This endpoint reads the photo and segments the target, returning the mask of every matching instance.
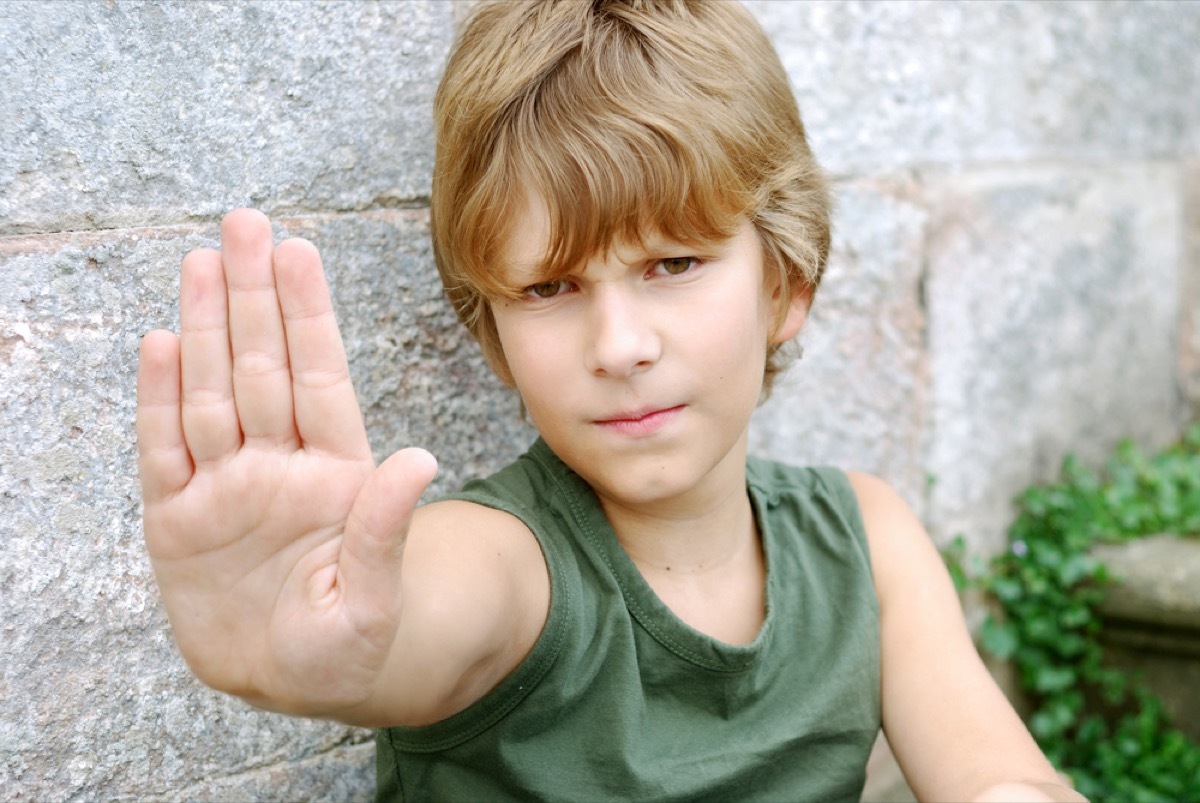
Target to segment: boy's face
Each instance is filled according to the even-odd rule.
[[[798,332],[808,308],[803,298],[778,301],[765,283],[761,244],[753,227],[744,222],[731,240],[710,247],[684,247],[650,235],[645,244],[617,243],[609,254],[596,255],[562,282],[544,282],[537,271],[547,250],[549,226],[544,206],[529,205],[504,252],[505,279],[513,288],[525,288],[520,300],[491,303],[504,356],[534,425],[556,454],[591,485],[603,503],[633,510],[690,510],[743,485],[747,426],[761,392],[768,342],[787,340]],[[789,304],[784,325],[772,336],[779,302]]]

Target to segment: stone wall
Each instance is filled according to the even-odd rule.
[[[177,322],[178,263],[188,248],[216,244],[216,222],[226,209],[253,204],[275,217],[280,234],[308,236],[322,248],[377,455],[416,441],[441,457],[438,492],[509,460],[530,438],[513,401],[491,377],[441,299],[427,241],[427,202],[432,146],[429,104],[461,4],[441,3],[21,1],[0,3],[0,440],[0,799],[356,799],[370,796],[373,751],[362,731],[265,714],[200,687],[176,655],[142,548],[133,432],[135,351],[142,332]],[[1052,474],[1067,451],[1095,461],[1126,435],[1151,448],[1172,439],[1200,403],[1200,5],[1171,3],[752,3],[788,66],[818,155],[834,176],[838,203],[835,255],[803,339],[807,355],[780,383],[753,426],[754,450],[798,462],[829,462],[878,472],[901,488],[940,540],[964,533],[977,552],[999,546],[1014,491]]]

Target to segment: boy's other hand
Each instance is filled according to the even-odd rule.
[[[178,644],[190,667],[207,684],[273,710],[351,720],[372,695],[396,636],[400,610],[400,566],[405,534],[415,505],[437,469],[434,459],[422,450],[403,450],[375,468],[319,257],[311,243],[293,238],[274,246],[269,220],[257,211],[237,210],[221,221],[221,250],[199,249],[184,257],[181,284],[181,334],[155,330],[144,337],[139,361],[137,430],[147,546]]]

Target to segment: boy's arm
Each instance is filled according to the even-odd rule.
[[[436,462],[423,450],[403,450],[375,468],[318,255],[309,243],[291,239],[274,247],[269,221],[256,211],[238,210],[222,220],[222,250],[200,249],[185,257],[181,281],[181,334],[153,331],[144,337],[139,362],[137,427],[147,546],[177,642],[191,668],[205,683],[267,709],[367,725],[422,724],[454,712],[495,684],[531,644],[545,614],[535,590],[547,586],[541,557],[528,529],[507,515],[469,505],[432,506],[409,526],[417,500],[436,472]],[[490,561],[470,552],[485,547]],[[450,551],[434,535],[461,549]]]
[[[884,482],[865,474],[850,474],[866,527],[881,616],[883,721],[885,732],[908,782],[919,799],[987,801],[1080,801],[1084,798],[1063,784],[981,661],[970,638],[957,597],[942,560],[918,520],[901,498]]]

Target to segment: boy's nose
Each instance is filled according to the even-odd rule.
[[[594,296],[591,313],[590,341],[587,357],[589,370],[599,376],[622,378],[646,369],[660,358],[662,345],[653,322],[631,294],[615,288],[607,288]]]

